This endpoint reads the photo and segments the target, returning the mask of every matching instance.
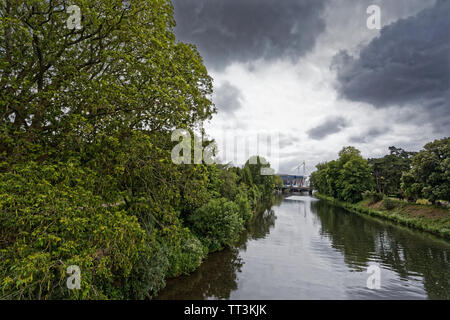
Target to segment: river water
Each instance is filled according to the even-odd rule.
[[[288,199],[279,200],[277,204],[257,215],[236,247],[209,255],[203,264],[191,275],[169,280],[166,287],[159,295],[158,299],[450,299],[450,242],[428,234],[410,229],[379,219],[358,215],[309,196],[293,196]],[[379,267],[379,289],[368,289],[367,279],[377,275],[366,272],[371,264]]]

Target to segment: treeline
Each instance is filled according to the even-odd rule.
[[[171,141],[171,133],[176,127],[203,134],[199,127],[216,112],[211,100],[212,82],[194,46],[176,41],[174,34],[173,8],[169,0],[143,1],[91,1],[81,2],[81,28],[67,29],[66,1],[8,1],[0,3],[0,140],[0,299],[127,299],[140,299],[156,296],[167,278],[192,272],[207,254],[232,244],[252,216],[258,203],[271,196],[275,181],[273,177],[258,174],[263,164],[258,157],[256,165],[245,164],[243,168],[215,165],[177,165],[172,162],[171,151],[177,142]],[[69,290],[66,284],[67,266],[77,265],[82,273],[80,290]]]
[[[420,152],[410,152],[394,147],[389,148],[390,153],[382,158],[363,159],[359,150],[353,147],[345,147],[339,154],[339,159],[317,165],[317,170],[311,176],[311,186],[321,194],[345,201],[354,203],[362,200],[364,195],[375,200],[381,200],[384,196],[406,199],[410,201],[416,201],[423,198],[434,204],[439,200],[450,201],[450,138],[444,138],[427,144]]]

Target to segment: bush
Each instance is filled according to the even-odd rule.
[[[384,197],[382,203],[382,207],[387,210],[391,210],[395,208],[396,206],[395,202],[394,200],[387,197]]]
[[[259,188],[255,185],[253,185],[249,187],[247,192],[250,205],[252,209],[255,209],[261,201],[263,197],[263,195]]]
[[[123,290],[126,296],[133,299],[142,299],[157,297],[158,292],[165,287],[165,279],[169,269],[168,251],[166,245],[161,245],[153,240],[148,242],[144,250],[145,254],[141,254],[136,262],[134,263],[132,271],[130,275],[124,279]]]
[[[432,204],[429,200],[425,199],[418,199],[417,201],[416,199],[416,204],[426,205],[430,205]]]
[[[382,200],[383,198],[383,194],[375,191],[365,191],[363,194],[363,196],[364,198],[369,200],[369,204],[373,204],[378,202]]]
[[[207,247],[210,252],[220,250],[227,246],[232,245],[238,237],[239,233],[243,230],[244,222],[239,211],[239,207],[234,203],[223,198],[211,200],[188,217],[188,221],[192,226],[193,231]]]
[[[234,202],[236,203],[239,209],[239,212],[241,217],[245,224],[249,222],[253,215],[251,207],[246,193],[239,193],[236,197]]]
[[[47,299],[78,298],[89,299],[124,298],[121,281],[132,273],[133,265],[145,251],[146,234],[139,224],[136,217],[129,215],[118,207],[106,207],[102,199],[94,195],[92,188],[93,182],[102,179],[87,169],[83,169],[75,162],[69,162],[64,164],[48,165],[31,162],[25,165],[16,166],[0,176],[0,236],[2,240],[0,248],[0,285],[2,297],[9,299]],[[81,270],[81,290],[69,290],[66,285],[66,268],[71,265],[77,265]]]
[[[184,274],[186,275],[194,271],[201,263],[207,252],[198,238],[191,234],[188,228],[183,229],[179,238],[180,239],[179,243],[173,244],[169,247],[168,257],[170,266],[168,270],[168,277],[176,277]]]

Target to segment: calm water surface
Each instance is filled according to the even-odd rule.
[[[168,281],[166,288],[160,293],[159,299],[450,299],[450,242],[438,238],[428,234],[412,230],[370,217],[360,216],[307,196],[294,196],[295,200],[283,200],[257,216],[247,232],[236,247],[210,255],[197,271],[191,275]],[[381,288],[377,290],[368,290],[366,283],[368,278],[367,267],[373,263],[381,267]]]

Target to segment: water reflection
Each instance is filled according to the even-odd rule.
[[[401,280],[406,281],[413,279],[422,278],[424,288],[430,299],[450,299],[450,261],[448,260],[449,248],[448,242],[422,232],[415,231],[384,221],[368,217],[363,217],[347,212],[340,208],[333,207],[323,202],[314,202],[311,210],[316,213],[321,222],[321,234],[328,236],[332,242],[332,246],[342,252],[349,267],[359,270],[365,270],[370,262],[378,262],[383,268],[395,271]]]
[[[168,281],[166,289],[161,292],[159,299],[364,299],[392,299],[413,298],[450,299],[450,243],[433,236],[405,228],[374,218],[357,215],[309,197],[303,197],[296,201],[280,200],[269,209],[262,209],[234,248],[213,254],[192,275]],[[382,290],[370,290],[366,288],[367,266],[374,263],[379,264],[382,269]]]
[[[199,269],[189,276],[185,276],[167,281],[167,285],[164,291],[160,293],[158,299],[192,299],[196,300],[207,299],[229,299],[232,291],[237,289],[237,275],[241,270],[243,262],[239,255],[239,251],[237,247],[212,254],[202,265]]]
[[[223,251],[211,254],[201,266],[191,276],[183,276],[176,279],[167,280],[166,288],[159,294],[158,299],[192,299],[196,300],[207,299],[230,299],[230,293],[238,288],[237,279],[237,274],[241,272],[242,267],[244,263],[239,254],[240,250],[245,250],[248,239],[254,240],[264,238],[275,225],[276,216],[272,207],[280,206],[283,198],[277,197],[269,203],[264,204],[259,208],[247,230],[241,236],[235,248],[230,248]]]

